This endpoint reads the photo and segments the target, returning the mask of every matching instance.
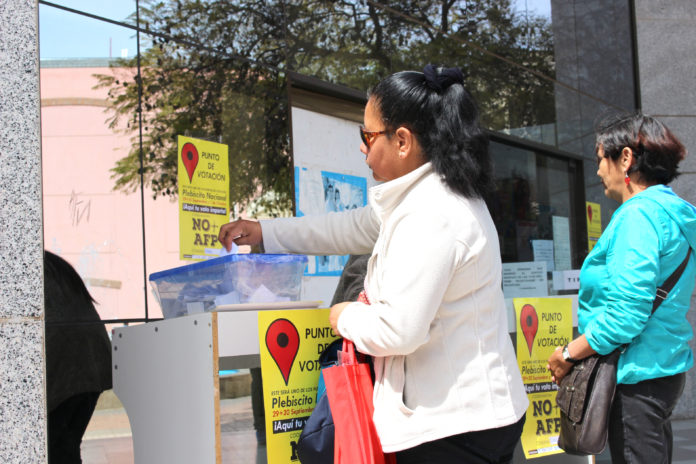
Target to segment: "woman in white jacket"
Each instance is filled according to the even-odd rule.
[[[370,303],[346,302],[331,307],[330,323],[336,332],[354,342],[358,350],[375,358],[374,422],[385,452],[396,452],[398,463],[509,463],[523,427],[528,402],[507,328],[506,314],[501,285],[501,262],[497,232],[483,199],[492,184],[487,138],[479,125],[476,104],[464,87],[462,72],[456,68],[442,69],[427,65],[423,72],[401,72],[385,78],[372,91],[365,109],[361,149],[376,180],[385,182],[370,189],[368,207],[321,216],[254,221],[240,220],[222,226],[219,241],[229,248],[233,240],[237,245],[263,243],[265,251],[313,254],[370,254],[364,290]]]

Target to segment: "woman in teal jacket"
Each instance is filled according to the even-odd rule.
[[[687,153],[684,146],[662,123],[648,116],[634,115],[606,122],[597,131],[596,147],[599,176],[605,189],[605,195],[621,203],[603,234],[584,262],[580,276],[578,328],[582,335],[564,347],[559,347],[550,358],[548,366],[556,383],[560,381],[577,361],[595,353],[606,354],[625,345],[618,367],[618,385],[610,416],[609,443],[613,463],[636,462],[664,463],[671,462],[672,447],[671,414],[684,388],[685,372],[693,366],[693,356],[687,342],[692,338],[692,329],[686,317],[696,277],[696,256],[693,252],[680,279],[655,313],[650,315],[657,290],[686,257],[689,248],[696,249],[696,207],[677,196],[667,184],[678,175],[677,166]]]

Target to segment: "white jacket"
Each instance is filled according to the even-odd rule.
[[[385,452],[394,452],[448,436],[513,424],[525,414],[528,403],[509,333],[501,282],[501,264],[497,232],[484,202],[465,198],[452,192],[427,163],[409,174],[369,189],[369,207],[321,216],[261,221],[265,251],[317,254],[371,253],[365,283],[371,306],[356,302],[346,306],[338,321],[338,330],[362,352],[373,356],[376,379],[374,393],[374,421]]]

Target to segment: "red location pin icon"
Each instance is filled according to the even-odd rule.
[[[533,342],[538,329],[538,317],[535,308],[529,304],[525,304],[520,313],[520,324],[529,349],[530,357],[532,353]]]
[[[199,160],[199,156],[196,148],[193,143],[188,142],[183,145],[181,154],[183,163],[188,175],[191,183],[194,172]]]
[[[267,348],[273,359],[276,363],[280,371],[287,386],[291,369],[298,351],[299,345],[299,334],[295,326],[288,319],[277,319],[271,323],[267,330],[265,339]]]
[[[589,205],[588,204],[587,209],[588,214],[589,222],[592,222],[592,213],[593,213],[591,205]]]

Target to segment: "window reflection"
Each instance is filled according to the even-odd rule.
[[[363,92],[383,77],[398,70],[417,69],[430,62],[462,67],[467,85],[478,101],[485,126],[495,132],[594,158],[593,123],[604,110],[633,107],[628,6],[607,12],[601,3],[553,0],[393,2],[338,0],[266,1],[139,1],[140,44],[136,43],[135,20],[136,0],[96,3],[85,0],[62,0],[55,4],[99,16],[101,20],[44,3],[40,7],[45,174],[47,193],[47,248],[52,241],[85,262],[90,278],[108,293],[121,281],[120,301],[102,317],[145,317],[146,274],[178,265],[176,228],[176,135],[187,135],[226,143],[230,149],[231,205],[250,214],[285,215],[292,210],[292,181],[286,72],[294,72]],[[499,185],[498,224],[513,240],[503,242],[505,259],[525,260],[530,250],[524,246],[526,230],[538,237],[548,237],[554,215],[574,216],[575,188],[585,188],[589,201],[604,202],[591,169],[576,163],[497,144],[496,151],[505,162]],[[100,227],[83,233],[75,230],[98,220],[105,209],[112,213]],[[110,256],[109,269],[97,269],[86,256]],[[596,36],[597,21],[615,25],[607,35]],[[158,317],[159,306],[150,304],[151,316]],[[574,261],[582,247],[574,243]],[[580,225],[569,222],[576,236]],[[56,230],[73,228],[71,235]],[[128,266],[130,275],[118,276]]]
[[[141,56],[142,94],[142,132],[143,178],[146,185],[145,220],[148,237],[163,237],[163,239],[146,241],[147,274],[190,263],[179,261],[177,185],[177,136],[182,135],[226,144],[229,151],[230,202],[234,216],[244,212],[246,216],[287,216],[292,210],[292,169],[289,149],[288,100],[284,75],[264,66],[258,66],[207,50],[200,50],[182,43],[172,43],[158,37],[153,39],[155,45]],[[128,157],[119,161],[115,180],[120,189],[139,183],[141,141],[133,139]],[[110,88],[115,105],[110,112],[113,117],[127,116],[138,100],[134,77],[127,88],[120,86],[113,80],[105,79],[104,84]],[[150,298],[150,306],[153,316],[161,314],[159,306]],[[137,126],[129,129],[135,135]]]
[[[97,302],[97,309],[102,319],[143,318],[142,277],[138,275],[137,269],[142,269],[142,251],[141,203],[139,195],[131,193],[114,193],[111,171],[117,160],[127,152],[130,137],[113,129],[122,129],[120,125],[110,128],[106,123],[107,96],[104,90],[94,88],[97,83],[96,74],[109,71],[107,60],[99,64],[91,60],[81,65],[79,60],[68,66],[61,60],[56,61],[44,60],[40,71],[42,104],[42,149],[44,228],[44,247],[69,261],[83,278],[91,294]]]
[[[123,22],[135,25],[136,0],[120,0],[116,1],[106,0],[51,0],[50,3],[54,9],[59,8],[74,10],[78,12],[91,14],[103,18],[120,22]],[[145,3],[141,0],[140,1],[141,6]]]
[[[116,76],[103,75],[100,85],[109,91],[109,98],[113,105],[109,110],[110,122],[127,121],[127,131],[133,135],[140,134],[134,111],[140,102],[142,109],[143,180],[155,196],[171,196],[176,194],[177,135],[185,135],[227,144],[230,148],[231,180],[231,201],[244,209],[261,193],[272,190],[277,196],[277,214],[290,209],[291,187],[287,100],[284,76],[268,67],[252,65],[209,50],[205,50],[155,37],[153,47],[143,53],[140,59],[142,87],[140,92],[135,75],[122,81]],[[136,188],[140,182],[140,140],[132,139],[128,157],[121,159],[115,169],[116,188],[126,190]],[[135,60],[122,60],[120,66],[131,67],[136,66]]]
[[[562,258],[558,256],[556,270],[576,269],[584,258],[582,235],[584,229],[581,220],[583,209],[579,206],[581,192],[576,191],[581,182],[581,174],[577,170],[577,161],[557,158],[543,153],[492,141],[491,146],[497,190],[489,205],[498,232],[503,262],[522,262],[535,261],[533,240],[549,240],[559,243],[568,243],[570,254]]]
[[[137,44],[134,30],[129,28],[87,17],[44,4],[39,4],[39,25],[40,55],[41,59],[92,58],[106,58],[131,57],[137,54]],[[95,2],[77,1],[70,2],[65,1],[57,3],[76,8],[89,3],[90,7],[86,11],[120,21],[124,21],[134,25],[136,20],[128,18],[135,11],[135,2],[124,1],[112,2],[104,2],[99,8]]]

